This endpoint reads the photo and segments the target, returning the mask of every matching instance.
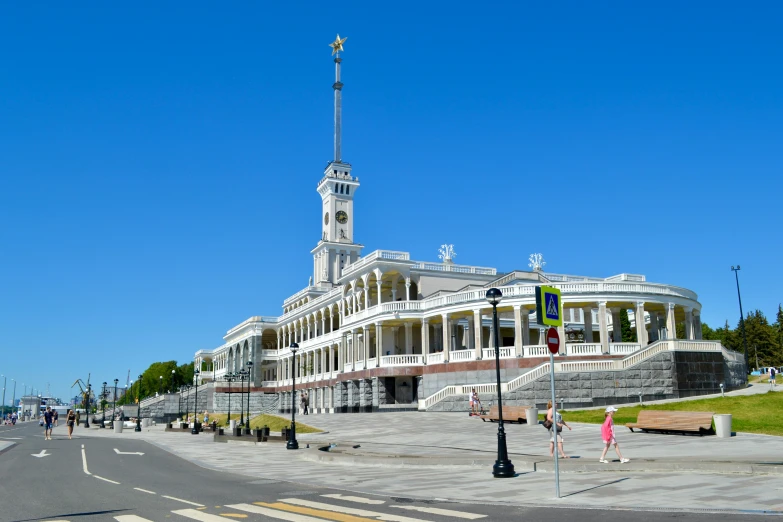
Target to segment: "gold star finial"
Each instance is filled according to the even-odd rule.
[[[341,39],[339,34],[337,34],[336,40],[332,43],[328,45],[332,48],[332,55],[333,55],[339,52],[344,51],[343,44],[347,39],[347,37]]]

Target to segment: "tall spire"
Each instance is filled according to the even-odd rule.
[[[329,45],[332,47],[332,55],[336,57],[334,58],[335,66],[335,83],[333,84],[334,94],[334,158],[333,162],[341,163],[341,91],[343,84],[340,80],[340,69],[341,59],[339,53],[344,50],[343,44],[347,39],[347,37],[341,39],[339,33],[335,41]]]

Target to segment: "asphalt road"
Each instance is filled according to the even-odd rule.
[[[316,522],[323,519],[344,522],[368,522],[382,520],[393,522],[438,522],[474,520],[489,521],[525,520],[561,522],[566,517],[584,522],[684,520],[711,522],[757,520],[757,515],[679,513],[561,508],[524,507],[415,500],[403,498],[359,495],[325,485],[321,487],[287,482],[281,476],[278,481],[252,479],[245,476],[204,469],[145,442],[87,437],[83,427],[75,428],[73,440],[68,440],[65,426],[56,427],[52,441],[44,440],[42,428],[33,422],[12,427],[0,426],[0,447],[5,441],[15,444],[0,453],[0,522],[53,521],[104,521],[135,522],[170,520],[220,522],[235,519],[251,521],[286,520],[293,522]],[[405,480],[404,469],[390,472],[399,473],[401,482]],[[263,462],[248,462],[247,466],[264,466]],[[214,451],[219,452],[222,445],[216,443]]]

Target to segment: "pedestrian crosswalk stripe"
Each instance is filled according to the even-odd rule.
[[[389,522],[427,522],[421,519],[412,518],[400,515],[390,514],[373,511],[364,509],[339,506],[325,503],[293,498],[285,498],[278,501],[287,503],[311,508],[337,512],[364,517],[372,517],[378,520]]]
[[[260,506],[247,504],[244,503],[224,506],[229,508],[256,514],[260,514],[272,518],[283,520],[290,522],[323,522],[323,519],[282,511],[275,510]]]
[[[333,510],[326,511],[309,507],[305,507],[288,504],[282,502],[272,503],[263,503],[257,502],[254,504],[269,508],[281,510],[306,515],[310,515],[338,522],[378,522],[374,519],[359,517],[354,515],[337,512]]]
[[[487,517],[486,515],[456,511],[447,509],[426,507],[422,506],[412,506],[394,505],[390,507],[417,511],[432,514],[473,520]]]
[[[330,498],[352,502],[366,504],[380,505],[386,502],[383,500],[370,499],[361,497],[351,496],[344,496],[341,494],[323,494],[322,497]]]
[[[226,519],[220,516],[207,513],[194,509],[189,508],[185,509],[172,511],[172,513],[183,516],[190,519],[195,520],[202,522],[226,522]]]
[[[162,495],[163,498],[167,498],[168,499],[177,501],[191,505],[199,507],[204,507],[204,505],[194,502],[189,501],[174,497],[165,495]]]
[[[120,516],[115,516],[114,519],[119,522],[153,522],[148,519],[135,515],[122,515]]]

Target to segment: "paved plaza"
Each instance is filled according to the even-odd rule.
[[[490,471],[496,453],[497,425],[458,413],[394,413],[303,416],[296,419],[324,429],[325,433],[299,435],[301,451],[287,451],[281,443],[213,443],[211,434],[165,433],[160,425],[135,433],[129,430],[117,435],[109,430],[89,430],[89,436],[143,439],[203,467],[231,471],[260,479],[288,480],[304,484],[338,487],[357,492],[403,497],[530,505],[553,505],[629,509],[764,512],[783,513],[783,459],[783,438],[741,433],[729,438],[633,433],[618,425],[617,432],[621,450],[631,463],[597,463],[602,448],[600,426],[572,423],[573,431],[565,432],[565,451],[571,458],[560,462],[561,499],[554,501],[554,476],[548,452],[548,433],[540,426],[506,425],[509,453],[519,475],[512,479],[494,479]],[[317,448],[333,444],[333,451],[328,453]]]

